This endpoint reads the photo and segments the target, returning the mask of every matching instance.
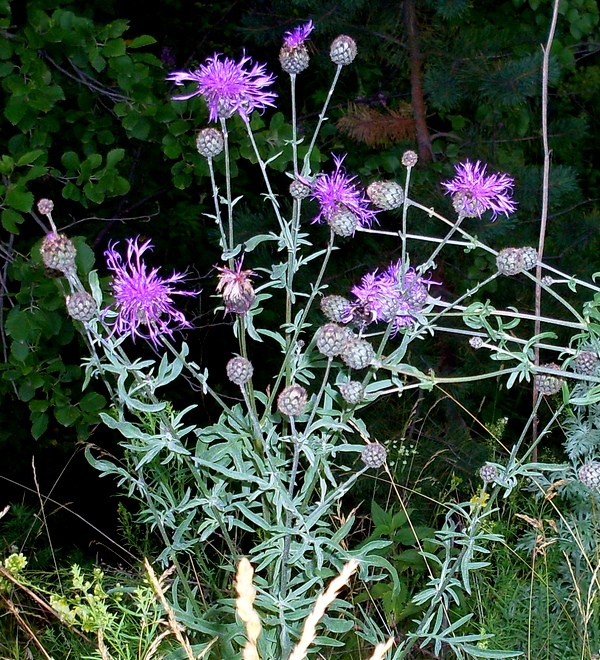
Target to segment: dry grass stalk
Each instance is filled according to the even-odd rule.
[[[24,631],[29,638],[35,645],[46,660],[52,660],[52,659],[45,650],[42,644],[34,632],[23,617],[21,617],[18,606],[17,608],[10,599],[0,594],[0,598],[4,606],[14,617],[20,629]]]
[[[415,123],[412,117],[410,106],[406,105],[397,110],[386,109],[386,115],[376,109],[364,105],[350,104],[346,115],[339,119],[336,123],[338,128],[357,141],[362,142],[374,148],[379,147],[387,147],[406,139],[415,138]]]
[[[358,563],[356,559],[351,559],[346,563],[338,576],[331,581],[326,591],[319,595],[312,611],[305,620],[302,636],[290,655],[289,660],[302,660],[306,657],[308,648],[312,643],[316,636],[316,626],[323,616],[326,610],[329,606],[336,598],[340,590],[348,584],[350,578],[358,567]]]
[[[146,558],[144,560],[144,566],[155,594],[159,600],[167,615],[167,622],[169,628],[180,644],[185,651],[188,660],[195,660],[191,646],[188,639],[183,634],[184,627],[179,624],[172,609],[165,598],[162,586],[165,579],[171,574],[173,569],[170,569],[161,575],[160,579],[157,579],[156,575],[152,567]]]
[[[238,596],[236,600],[236,612],[246,627],[247,641],[243,651],[243,660],[259,660],[259,656],[257,648],[257,641],[262,629],[260,618],[253,606],[256,595],[256,590],[253,585],[253,568],[248,559],[242,558],[239,563],[236,578],[236,589]]]
[[[99,628],[97,632],[98,650],[100,654],[102,660],[113,660],[107,648],[104,643],[104,632],[102,628]]]
[[[392,647],[394,643],[394,637],[387,639],[387,642],[378,644],[375,648],[373,653],[369,660],[383,660],[386,654]]]

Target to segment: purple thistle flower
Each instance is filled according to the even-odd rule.
[[[293,49],[303,44],[310,34],[314,29],[313,21],[311,20],[303,26],[298,26],[291,31],[287,31],[284,35],[284,44],[289,48]]]
[[[380,321],[392,323],[392,335],[396,334],[400,328],[412,325],[425,306],[429,295],[427,286],[436,283],[420,277],[412,268],[404,270],[400,260],[391,265],[379,275],[377,270],[362,277],[360,285],[352,287],[352,292],[355,298],[351,314],[347,315],[347,322],[353,320],[367,324]]]
[[[220,59],[221,55],[216,54],[194,71],[175,71],[168,75],[166,79],[181,85],[188,81],[197,82],[197,88],[192,92],[173,97],[174,100],[185,100],[200,95],[207,103],[210,121],[216,121],[220,118],[229,118],[237,111],[246,122],[255,109],[263,110],[268,106],[274,106],[275,93],[264,89],[274,82],[274,76],[266,72],[264,63],[251,65],[252,60],[244,54],[238,63],[229,58]]]
[[[500,212],[508,216],[516,211],[516,203],[511,200],[515,180],[507,174],[496,174],[486,175],[486,166],[479,161],[473,164],[467,160],[466,162],[455,166],[456,176],[451,180],[442,184],[446,189],[446,194],[454,194],[453,201],[456,212],[465,217],[479,217],[487,210],[492,210],[492,220],[495,220]]]
[[[370,207],[368,198],[354,183],[356,176],[348,176],[345,169],[342,165],[345,155],[340,157],[334,155],[335,169],[333,173],[319,175],[313,185],[312,198],[319,201],[321,209],[312,222],[325,222],[330,223],[333,217],[344,207],[356,216],[358,223],[361,227],[370,226],[376,218],[378,212]]]
[[[198,292],[176,290],[173,285],[186,279],[184,274],[174,273],[167,280],[158,275],[159,269],[155,268],[149,271],[141,256],[153,248],[149,239],[140,245],[139,238],[127,239],[127,253],[125,263],[120,253],[115,250],[118,243],[111,244],[105,253],[108,267],[113,273],[111,285],[115,300],[116,318],[108,323],[113,326],[112,332],[119,336],[130,335],[134,341],[138,337],[149,340],[157,347],[159,343],[159,337],[164,334],[172,338],[174,329],[187,328],[192,327],[183,314],[174,308],[172,295],[197,296]]]

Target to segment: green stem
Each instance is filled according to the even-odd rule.
[[[231,180],[231,171],[228,133],[226,119],[222,118],[220,120],[224,141],[225,166],[226,188],[226,195],[228,214],[229,251],[233,251],[234,246],[233,209],[232,201]],[[233,269],[233,258],[229,258],[229,267]]]
[[[300,333],[304,331],[303,326],[310,309],[315,298],[321,287],[321,282],[328,264],[333,249],[334,235],[331,231],[330,236],[325,255],[320,270],[306,304],[303,309],[298,323],[294,330],[289,347],[284,358],[284,365],[277,376],[266,406],[264,416],[269,416],[274,400],[278,393],[281,382],[284,376],[287,372],[288,366],[290,361]]]
[[[308,151],[304,158],[302,173],[302,176],[307,177],[310,172],[310,158],[316,142],[317,137],[319,133],[323,123],[326,118],[326,112],[339,78],[343,65],[338,65],[334,77],[318,120],[317,126],[314,131]]]
[[[221,246],[224,253],[228,249],[227,238],[223,225],[221,215],[219,201],[219,194],[216,182],[212,157],[207,159],[209,168],[213,198],[215,209],[215,220],[221,235]]]

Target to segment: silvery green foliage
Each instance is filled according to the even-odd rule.
[[[308,315],[326,291],[324,276],[337,239],[333,228],[325,246],[312,244],[309,219],[302,216],[302,196],[294,196],[289,213],[277,198],[269,178],[269,164],[281,154],[261,155],[249,121],[243,122],[264,184],[263,196],[273,214],[273,231],[237,243],[234,220],[238,201],[231,180],[217,182],[212,155],[208,159],[215,209],[211,217],[219,230],[227,309],[232,312],[240,357],[252,361],[252,342],[266,342],[282,356],[280,370],[270,375],[269,388],[261,391],[245,378],[240,379],[238,401],[232,405],[213,389],[215,378],[195,362],[185,342],[176,347],[162,335],[160,359],[130,359],[125,337],[116,337],[101,315],[81,324],[92,355],[86,364],[86,379],[102,377],[112,397],[112,408],[101,416],[105,424],[123,436],[124,464],[88,454],[89,461],[104,475],[112,475],[126,492],[140,502],[140,520],[150,525],[164,542],[158,562],[177,567],[170,595],[179,622],[200,634],[219,635],[222,658],[238,657],[242,628],[236,623],[231,598],[205,606],[192,571],[207,575],[215,568],[207,548],[220,548],[221,576],[234,570],[239,555],[248,554],[256,572],[257,602],[264,629],[260,642],[263,658],[286,657],[325,582],[350,556],[359,559],[362,580],[389,579],[399,592],[401,582],[393,566],[378,553],[389,541],[373,540],[355,550],[347,545],[355,515],[347,513],[337,527],[331,523],[344,496],[368,469],[358,459],[365,446],[354,431],[371,440],[360,415],[363,408],[379,398],[464,380],[506,377],[506,388],[544,374],[568,379],[563,388],[564,402],[574,408],[567,449],[572,462],[597,455],[599,386],[597,376],[573,371],[568,357],[557,371],[536,365],[535,348],[573,357],[584,347],[597,351],[600,345],[589,320],[599,316],[592,304],[581,315],[555,291],[553,281],[544,280],[544,290],[565,304],[574,321],[544,320],[578,332],[571,349],[554,345],[555,334],[547,330],[533,337],[519,335],[523,314],[472,299],[498,276],[498,272],[448,303],[432,294],[437,256],[448,243],[498,256],[498,251],[462,230],[459,220],[450,220],[409,198],[414,157],[406,158],[400,232],[372,228],[374,213],[354,177],[346,172],[339,157],[333,173],[315,172],[311,155],[339,74],[339,67],[308,149],[292,124],[293,140],[281,147],[291,149],[289,178],[310,188],[322,207],[318,218],[329,224],[342,200],[359,219],[355,230],[401,239],[401,259],[353,289],[336,298],[336,321],[347,324],[350,346],[369,346],[365,359],[340,360],[332,349],[322,356]],[[394,659],[406,658],[415,644],[432,646],[437,656],[445,646],[457,657],[514,658],[518,653],[483,648],[489,636],[464,632],[474,614],[452,619],[451,607],[472,590],[473,574],[488,567],[494,544],[503,539],[485,530],[498,496],[508,497],[523,482],[544,486],[571,467],[528,462],[532,451],[524,442],[539,405],[539,398],[531,418],[504,463],[490,463],[496,470],[489,500],[450,506],[446,522],[433,540],[439,551],[422,553],[429,566],[429,584],[414,600],[423,609],[411,634],[396,649]],[[422,371],[405,361],[411,344],[445,332],[477,338],[477,350],[486,351],[499,368],[462,378],[444,377]],[[163,396],[163,387],[176,381],[210,397],[222,412],[216,424],[200,427],[189,421],[194,405],[177,412]],[[357,621],[348,604],[340,600],[330,608],[325,624],[329,634],[318,637],[319,647],[339,645],[337,637],[355,628],[371,645],[381,639],[377,620]],[[293,383],[308,391],[307,403],[297,414],[283,415],[277,410],[277,396]],[[276,256],[255,291],[247,268],[251,267],[252,251],[267,242]],[[438,219],[446,234],[430,243],[426,237],[410,233],[413,214],[421,212]],[[276,295],[282,297],[285,316],[279,328],[262,327],[260,313]],[[496,194],[483,167],[478,170],[479,216]],[[309,262],[319,263],[319,275],[307,291],[298,285],[296,275]],[[410,265],[411,241],[436,245],[421,265]],[[360,400],[345,401],[338,388],[352,379],[365,391]],[[230,172],[228,120],[221,117],[225,171]],[[102,310],[102,293],[94,272],[88,284],[98,308]],[[537,439],[541,440],[565,409],[560,405]],[[567,282],[600,293],[600,288],[568,277]],[[74,292],[86,289],[70,272],[68,282]],[[460,203],[464,204],[469,181],[460,180]],[[517,275],[535,282],[536,274],[527,270]],[[376,284],[376,296],[369,295],[369,282]],[[232,298],[246,301],[246,305],[229,305]],[[293,100],[296,82],[291,78]]]

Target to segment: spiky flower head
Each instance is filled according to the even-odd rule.
[[[286,32],[284,36],[284,43],[280,51],[279,57],[282,69],[291,75],[298,74],[307,68],[309,64],[309,54],[305,42],[314,28],[312,21],[310,21],[304,25],[294,28],[294,30]]]
[[[291,417],[297,416],[303,413],[308,400],[308,394],[304,387],[294,384],[283,389],[279,396],[277,403],[278,410],[282,413]]]
[[[384,210],[390,210],[400,208],[404,201],[404,192],[401,186],[396,181],[375,181],[370,184],[367,189],[367,195],[374,205]]]
[[[208,159],[215,157],[223,151],[224,145],[224,138],[222,132],[215,128],[209,127],[201,130],[198,134],[196,140],[196,146],[199,153]]]
[[[403,153],[401,161],[402,165],[408,168],[412,168],[416,165],[418,161],[418,157],[417,153],[411,150],[409,150]]]
[[[482,347],[484,342],[483,341],[482,337],[478,336],[474,336],[470,338],[469,342],[470,346],[474,348],[474,349],[478,349]]]
[[[594,374],[598,366],[599,360],[598,355],[590,351],[583,351],[576,356],[573,364],[575,371],[581,374],[588,375]]]
[[[491,464],[486,463],[480,468],[479,473],[480,477],[484,483],[490,483],[496,481],[499,475],[497,467]]]
[[[563,378],[544,373],[540,373],[535,376],[534,381],[536,390],[542,395],[547,396],[555,394],[561,391],[564,380]],[[549,363],[541,366],[547,369],[560,370],[560,366],[554,363]]]
[[[318,200],[321,209],[312,222],[326,222],[330,225],[333,218],[342,211],[348,211],[354,215],[358,224],[362,227],[370,226],[376,218],[377,211],[371,208],[363,191],[359,190],[355,182],[357,176],[348,176],[345,169],[342,165],[346,155],[340,157],[334,155],[335,168],[332,173],[319,175],[313,185],[312,198]]]
[[[347,298],[337,295],[330,295],[322,298],[320,302],[320,306],[323,313],[329,320],[339,323],[347,323],[352,317],[352,304]]]
[[[508,216],[516,211],[516,204],[511,200],[515,180],[507,174],[486,174],[487,166],[479,161],[472,163],[468,161],[455,166],[456,176],[451,180],[442,184],[446,189],[446,194],[452,194],[454,206],[460,217],[480,217],[487,210],[492,210],[492,220],[495,220],[500,212]]]
[[[45,215],[50,215],[54,208],[54,204],[52,200],[45,198],[39,200],[37,204],[37,208],[40,214]]]
[[[368,341],[361,339],[354,338],[349,340],[341,354],[341,358],[346,365],[353,369],[359,370],[365,368],[371,364],[375,358],[375,351]]]
[[[138,337],[149,340],[158,347],[161,335],[173,337],[173,330],[192,327],[185,316],[174,307],[173,295],[196,296],[199,292],[178,290],[173,286],[185,280],[185,274],[174,273],[168,278],[164,278],[159,275],[159,267],[149,270],[142,257],[145,252],[154,249],[149,239],[140,244],[140,238],[127,239],[127,248],[125,261],[117,249],[118,243],[111,243],[105,253],[108,268],[112,273],[111,287],[114,297],[114,311],[109,308],[103,312],[103,317],[113,328],[113,333],[119,336],[129,335],[134,341]]]
[[[337,66],[343,66],[351,64],[354,60],[357,54],[357,46],[355,40],[346,35],[340,35],[333,40],[330,47],[330,58]]]
[[[349,341],[353,338],[351,332],[345,327],[340,326],[335,323],[328,323],[317,330],[315,337],[316,344],[319,352],[328,357],[334,357],[342,353]]]
[[[265,89],[274,82],[274,76],[266,72],[264,64],[252,64],[252,59],[244,54],[239,61],[216,54],[194,71],[176,71],[169,74],[166,80],[173,81],[177,86],[189,81],[194,82],[198,85],[194,91],[174,97],[174,100],[186,100],[196,96],[202,96],[208,105],[210,122],[228,118],[237,112],[246,122],[255,109],[263,110],[268,106],[273,107],[276,93]]]
[[[524,264],[522,251],[518,248],[508,247],[500,251],[496,258],[496,263],[499,273],[508,276],[519,274],[524,270]]]
[[[578,477],[579,481],[589,488],[592,489],[600,489],[600,462],[596,461],[589,461],[582,466],[578,471]]]
[[[359,403],[364,399],[365,393],[364,388],[361,382],[353,380],[343,383],[339,387],[340,393],[345,402],[351,405],[355,405]]]
[[[387,451],[384,446],[377,442],[372,442],[365,446],[361,453],[361,459],[367,468],[377,468],[381,467],[386,463],[387,457]]]
[[[354,320],[367,324],[380,321],[393,323],[392,333],[397,333],[401,328],[414,324],[417,316],[423,310],[428,298],[428,287],[432,282],[421,277],[411,268],[405,269],[399,259],[380,274],[377,270],[363,276],[360,285],[352,287],[352,292],[355,297],[353,302]]]
[[[75,259],[76,255],[76,249],[73,243],[69,238],[62,234],[50,232],[43,239],[40,249],[42,260],[46,268],[59,271],[68,277],[74,274],[76,271]]]
[[[242,386],[251,379],[254,371],[252,363],[247,359],[240,356],[230,359],[226,366],[226,372],[229,380],[237,385]]]
[[[73,319],[86,322],[92,319],[97,314],[97,306],[93,297],[88,293],[84,291],[78,291],[66,297],[66,305],[68,313]]]
[[[251,270],[242,270],[243,258],[235,261],[235,269],[231,269],[227,267],[216,267],[221,272],[218,276],[217,292],[222,293],[224,304],[227,312],[242,314],[246,313],[251,308],[256,296],[251,280],[252,276],[257,274]]]

